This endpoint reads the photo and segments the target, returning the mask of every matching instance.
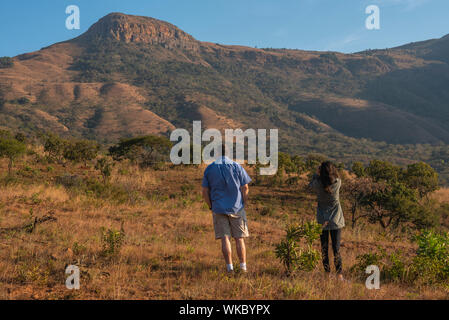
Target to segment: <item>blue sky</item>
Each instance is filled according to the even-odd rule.
[[[38,0],[0,0],[0,56],[14,56],[21,53],[33,51],[57,42],[73,38],[84,32],[101,17],[111,12],[119,12],[153,17],[173,23],[199,40],[219,43],[263,47],[304,49],[309,50],[326,50],[346,52],[354,52],[368,49],[392,47],[410,42],[440,37],[449,33],[449,0],[187,0]],[[81,30],[66,30],[65,25],[66,16],[65,9],[69,5],[79,5],[81,16]],[[366,30],[365,23],[367,16],[365,8],[369,5],[379,5],[381,30]]]

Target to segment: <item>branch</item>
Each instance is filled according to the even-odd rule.
[[[2,233],[14,231],[27,231],[28,233],[32,233],[37,225],[49,221],[58,221],[56,220],[58,219],[51,215],[47,215],[40,218],[35,217],[33,221],[24,225],[20,226],[5,228],[0,228],[0,234]]]

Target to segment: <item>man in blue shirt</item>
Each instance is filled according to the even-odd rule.
[[[203,190],[203,197],[208,205],[213,214],[213,220],[216,239],[221,239],[223,256],[225,260],[228,272],[232,272],[233,270],[231,245],[230,238],[234,238],[236,242],[237,253],[240,261],[240,268],[243,272],[247,272],[246,263],[246,251],[244,238],[249,236],[247,224],[246,213],[243,206],[247,203],[249,189],[248,184],[252,181],[243,167],[225,156],[220,156],[217,160],[208,166],[205,171],[202,184]],[[225,155],[225,148],[223,143],[221,155]]]

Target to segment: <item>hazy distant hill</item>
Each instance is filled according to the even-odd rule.
[[[151,18],[112,13],[101,19],[80,37],[33,52],[15,57],[13,66],[0,69],[0,94],[3,98],[0,113],[0,125],[8,128],[44,129],[111,142],[121,137],[148,133],[165,134],[176,127],[191,128],[191,120],[203,120],[206,127],[280,128],[282,150],[304,153],[316,152],[325,154],[340,160],[366,159],[371,156],[384,157],[403,162],[413,159],[428,160],[442,171],[449,157],[449,37],[410,44],[392,49],[367,51],[354,54],[275,49],[258,49],[201,42],[171,24]]]

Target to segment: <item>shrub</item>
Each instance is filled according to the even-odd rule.
[[[102,251],[101,250],[102,255],[109,257],[116,256],[119,252],[124,240],[125,234],[123,228],[123,224],[120,231],[112,229],[107,229],[102,227],[101,231]]]
[[[352,172],[358,177],[364,177],[366,173],[365,172],[365,168],[361,162],[354,162],[351,168]]]
[[[119,203],[123,203],[127,201],[130,201],[134,202],[133,198],[135,198],[135,194],[129,194],[124,187],[108,183],[103,183],[94,178],[89,178],[84,180],[82,185],[79,191],[84,192],[87,196],[92,196],[99,199],[107,199]]]
[[[66,142],[64,148],[63,155],[65,159],[70,160],[76,163],[80,162],[84,162],[85,167],[87,165],[87,161],[89,161],[96,158],[99,150],[99,146],[96,142],[85,140],[72,140]]]
[[[47,133],[44,137],[44,151],[48,153],[48,155],[49,159],[53,161],[62,162],[64,158],[64,154],[68,145],[68,141],[63,139],[56,135],[52,133]]]
[[[48,153],[48,158],[52,161],[63,163],[64,159],[72,161],[76,163],[81,162],[86,166],[88,161],[95,159],[97,156],[100,148],[99,144],[93,141],[85,140],[72,139],[68,140],[62,138],[55,134],[51,133],[44,134],[44,151]]]
[[[182,185],[181,186],[181,194],[184,196],[186,196],[193,193],[195,189],[195,186],[191,184],[184,184]]]
[[[358,255],[356,258],[356,263],[350,268],[350,272],[354,274],[357,278],[362,279],[365,275],[365,271],[367,267],[371,265],[375,265],[379,267],[381,266],[383,257],[383,253],[379,253],[375,252],[376,253],[369,253]]]
[[[317,265],[320,259],[320,255],[318,251],[312,249],[308,249],[300,253],[298,260],[298,269],[306,271],[313,271]]]
[[[83,185],[83,181],[82,177],[75,175],[71,175],[66,173],[65,175],[55,177],[55,180],[56,184],[59,184],[69,189],[72,188],[79,188]]]
[[[294,225],[287,226],[286,231],[286,238],[276,245],[275,252],[277,258],[282,262],[286,269],[287,275],[289,275],[296,270],[311,271],[317,266],[320,257],[318,252],[312,248],[313,242],[318,239],[322,231],[322,226],[313,221],[311,221],[298,226]],[[300,245],[300,239],[304,239],[307,247],[303,248]]]
[[[290,227],[286,229],[287,234],[286,238],[276,245],[275,252],[276,256],[281,262],[284,266],[288,275],[296,269],[299,256],[298,249],[299,251],[299,245],[297,241],[290,235],[292,231]]]
[[[30,102],[29,98],[25,97],[22,97],[18,99],[17,98],[16,102],[21,105],[24,105],[29,103]]]
[[[449,233],[440,234],[432,231],[427,230],[420,233],[420,234],[414,238],[418,245],[418,249],[416,253],[416,256],[413,261],[412,266],[414,277],[422,282],[430,284],[434,283],[445,282],[449,281]]]
[[[0,57],[0,69],[6,68],[10,68],[13,67],[14,63],[12,58],[10,57],[4,56],[6,57]]]
[[[124,203],[133,200],[130,198],[134,197],[135,199],[135,195],[128,193],[126,189],[122,186],[115,185],[110,183],[104,183],[95,178],[85,178],[75,175],[65,174],[55,178],[55,183],[62,185],[75,194],[81,194],[99,199],[108,199],[109,201],[113,201],[117,203]]]
[[[393,281],[408,281],[409,266],[408,265],[405,258],[399,249],[388,256],[388,263],[384,266],[383,271],[383,275],[386,280]]]
[[[315,172],[318,166],[319,167],[320,166],[322,162],[326,161],[327,159],[326,157],[318,154],[311,154],[306,157],[304,165],[304,169],[309,172]]]
[[[418,245],[417,256],[423,256],[442,261],[449,258],[449,233],[443,234],[439,234],[432,231],[425,230],[414,238]]]
[[[266,206],[268,207],[263,207],[260,212],[260,215],[263,216],[273,216],[275,212],[275,208],[272,206]]]
[[[449,233],[440,234],[432,231],[426,230],[415,237],[418,247],[416,255],[411,258],[406,259],[400,251],[388,254],[381,248],[375,253],[362,254],[357,257],[357,263],[350,268],[351,272],[361,279],[365,277],[365,270],[368,265],[377,265],[381,271],[381,278],[385,281],[398,281],[412,283],[419,283],[428,285],[437,284],[449,285]]]
[[[110,147],[109,152],[114,160],[121,161],[119,160],[128,159],[138,164],[143,167],[153,166],[168,159],[170,151],[172,145],[171,141],[164,137],[154,136],[150,135],[146,136],[127,139],[122,139],[117,145]]]
[[[98,158],[96,165],[95,164],[95,169],[99,170],[101,175],[102,175],[103,181],[103,183],[106,183],[110,177],[112,173],[112,169],[114,165],[114,163],[108,159],[106,158],[100,158],[99,160]]]
[[[404,281],[408,280],[409,265],[402,254],[399,250],[388,255],[383,248],[379,247],[377,252],[364,254],[357,256],[356,260],[357,262],[350,268],[350,272],[360,279],[365,279],[366,275],[365,271],[368,266],[373,265],[378,266],[380,270],[380,276],[382,281]]]

